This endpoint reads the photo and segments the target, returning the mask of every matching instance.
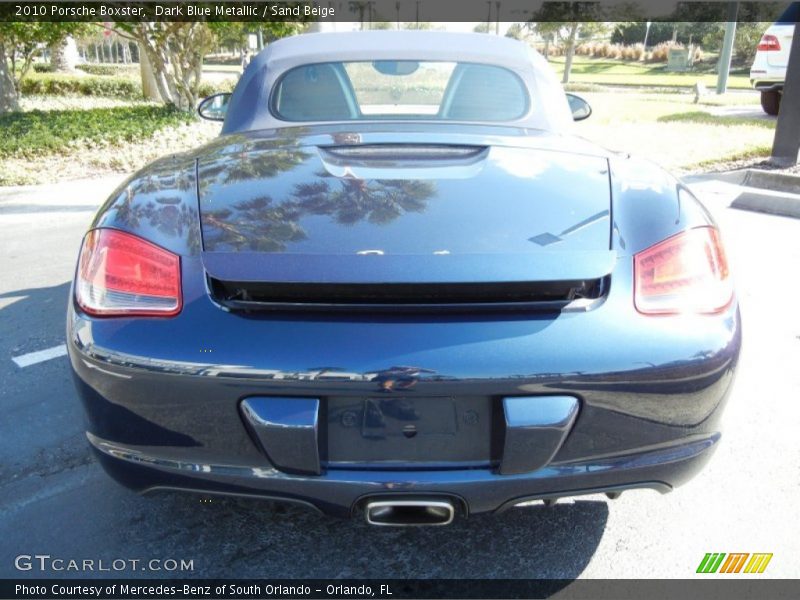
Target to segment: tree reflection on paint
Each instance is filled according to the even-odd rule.
[[[278,149],[267,151],[253,151],[245,145],[240,151],[226,154],[204,165],[200,172],[201,186],[201,193],[214,184],[228,184],[273,178],[283,173],[294,169],[309,157],[309,153],[295,149]]]
[[[382,225],[387,224],[408,213],[420,213],[427,209],[427,201],[436,194],[435,184],[429,181],[407,180],[367,180],[350,177],[338,178],[324,172],[316,173],[310,181],[295,183],[283,201],[263,194],[215,209],[211,200],[204,203],[202,214],[205,250],[244,250],[268,252],[283,252],[290,243],[306,240],[307,235],[301,224],[303,218],[313,216],[327,216],[342,225],[354,225],[362,221]],[[284,172],[293,170],[311,156],[298,150],[275,150],[264,152],[247,152],[242,149],[212,162],[201,170],[201,195],[213,184],[254,183],[254,188],[260,188],[262,183]]]
[[[163,235],[185,240],[187,251],[192,254],[199,252],[198,212],[194,202],[186,202],[186,196],[195,186],[195,177],[193,169],[186,169],[184,164],[171,158],[158,161],[152,165],[148,174],[132,181],[116,196],[111,198],[101,212],[105,223],[131,231],[138,231],[146,224]]]
[[[326,174],[318,174],[319,180],[308,184],[297,184],[293,193],[294,200],[305,213],[316,215],[329,215],[339,224],[352,225],[364,220],[374,224],[387,224],[406,213],[422,213],[427,207],[427,200],[436,193],[433,182],[414,180],[366,180],[351,178],[343,178],[330,182],[331,177]]]
[[[301,224],[304,218],[325,216],[340,225],[351,226],[363,221],[378,225],[386,225],[406,214],[423,212],[436,192],[435,183],[430,181],[340,178],[324,172],[309,175],[303,167],[316,155],[310,149],[297,147],[295,137],[284,137],[277,140],[220,139],[207,145],[196,154],[156,161],[140,178],[134,180],[112,200],[113,220],[116,225],[135,232],[146,225],[164,235],[183,239],[188,251],[194,254],[200,251],[200,231],[191,231],[199,222],[195,193],[199,190],[202,208],[201,215],[205,249],[210,251],[241,250],[264,252],[284,252],[289,245],[306,239],[307,235]],[[265,188],[272,188],[270,181],[283,175],[294,179],[283,198],[265,193]],[[224,198],[233,192],[239,198],[214,205],[214,197]],[[197,175],[192,166],[193,158],[202,155]]]
[[[233,207],[212,211],[204,211],[203,219],[206,235],[206,248],[214,247],[220,244],[233,247],[237,250],[247,249],[252,251],[277,252],[285,250],[286,244],[304,239],[306,235],[298,223],[301,213],[292,203],[276,204],[270,196],[262,196],[237,203]]]
[[[203,210],[203,220],[206,250],[222,250],[224,246],[231,249],[270,252],[284,252],[289,243],[301,241],[307,237],[299,221],[308,216],[329,216],[341,225],[354,225],[363,220],[376,224],[387,224],[407,213],[420,213],[426,209],[428,199],[436,193],[434,184],[426,181],[364,180],[350,178],[334,179],[321,175],[313,182],[296,184],[286,201],[278,202],[266,195],[236,203],[231,206],[216,210]]]

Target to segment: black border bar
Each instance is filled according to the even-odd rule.
[[[151,22],[155,21],[176,22],[213,21],[248,22],[286,21],[357,22],[366,12],[358,5],[366,5],[372,21],[398,22],[484,22],[488,20],[505,22],[608,21],[720,22],[728,20],[730,3],[722,0],[567,0],[373,0],[358,3],[347,0],[241,0],[204,0],[187,2],[148,0],[138,2],[55,0],[24,1],[0,0],[0,22],[37,22]],[[791,2],[771,0],[751,0],[738,3],[737,22],[755,21],[774,22],[786,14],[797,15],[799,2],[791,12],[787,12]]]
[[[164,598],[179,600],[240,598],[244,600],[303,598],[312,599],[345,599],[370,598],[400,600],[418,598],[508,599],[512,598],[605,599],[641,599],[654,600],[679,598],[683,600],[735,600],[741,598],[795,599],[800,588],[800,579],[721,578],[712,574],[679,580],[525,579],[470,580],[466,579],[385,579],[326,580],[270,579],[252,580],[214,579],[0,579],[0,599],[77,600],[87,598],[104,598],[118,600],[148,600]]]

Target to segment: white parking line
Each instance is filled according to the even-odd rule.
[[[25,354],[16,357],[12,357],[12,359],[21,369],[35,364],[63,356],[67,355],[67,349],[65,344],[60,345],[43,350]]]

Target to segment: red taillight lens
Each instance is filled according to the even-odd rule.
[[[80,254],[76,287],[76,300],[81,309],[90,315],[103,316],[123,315],[128,316],[138,315],[171,316],[179,313],[182,305],[180,271],[180,257],[168,251],[134,235],[111,229],[94,229],[87,234]]]
[[[780,51],[781,47],[780,43],[777,37],[773,35],[769,34],[762,35],[762,37],[757,47],[757,51]]]
[[[733,296],[732,280],[724,250],[718,231],[712,227],[698,227],[681,233],[665,240],[635,255],[634,260],[634,297],[636,309],[643,314],[709,313],[719,312],[728,306]]]

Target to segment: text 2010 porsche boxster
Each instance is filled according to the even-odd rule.
[[[275,42],[253,60],[232,93],[201,102],[201,115],[225,120],[220,137],[195,151],[158,160],[127,180],[101,208],[83,242],[68,310],[67,337],[77,387],[88,415],[88,438],[102,464],[118,480],[139,491],[167,488],[290,500],[336,515],[365,514],[370,523],[385,525],[446,524],[456,516],[505,509],[525,501],[646,487],[665,492],[696,474],[720,441],[719,418],[733,381],[741,340],[740,318],[723,245],[713,220],[685,186],[652,164],[604,150],[570,133],[574,121],[592,112],[582,98],[566,96],[544,60],[522,43],[494,36],[432,32],[315,33]]]

